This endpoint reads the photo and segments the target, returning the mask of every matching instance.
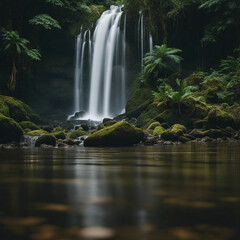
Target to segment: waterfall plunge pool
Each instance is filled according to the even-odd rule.
[[[240,152],[239,143],[200,143],[175,146],[165,146],[118,148],[83,148],[57,149],[42,149],[34,148],[11,150],[0,150],[0,239],[15,240],[80,239],[134,239],[153,240],[157,239],[172,240],[184,239],[199,240],[238,240],[240,232],[239,228],[240,210]]]

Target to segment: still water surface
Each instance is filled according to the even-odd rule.
[[[217,143],[215,144],[191,144],[176,146],[164,146],[121,148],[80,148],[58,149],[36,149],[0,150],[0,240],[76,240],[81,239],[154,240],[240,240],[240,143]]]

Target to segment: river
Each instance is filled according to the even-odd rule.
[[[240,240],[240,143],[194,143],[177,146],[160,146],[117,148],[86,148],[46,149],[34,148],[10,149],[0,150],[0,240],[76,240],[80,239],[155,240]]]

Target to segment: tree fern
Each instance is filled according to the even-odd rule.
[[[58,21],[54,19],[50,16],[46,14],[41,14],[34,16],[30,21],[29,19],[29,23],[33,25],[39,25],[43,27],[48,30],[52,30],[50,29],[55,28],[61,29],[61,27]]]

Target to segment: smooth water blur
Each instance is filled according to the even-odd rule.
[[[29,240],[107,239],[168,240],[217,240],[240,239],[240,144],[222,144],[191,144],[176,146],[164,146],[121,148],[80,148],[58,149],[36,149],[0,150],[0,240]]]

